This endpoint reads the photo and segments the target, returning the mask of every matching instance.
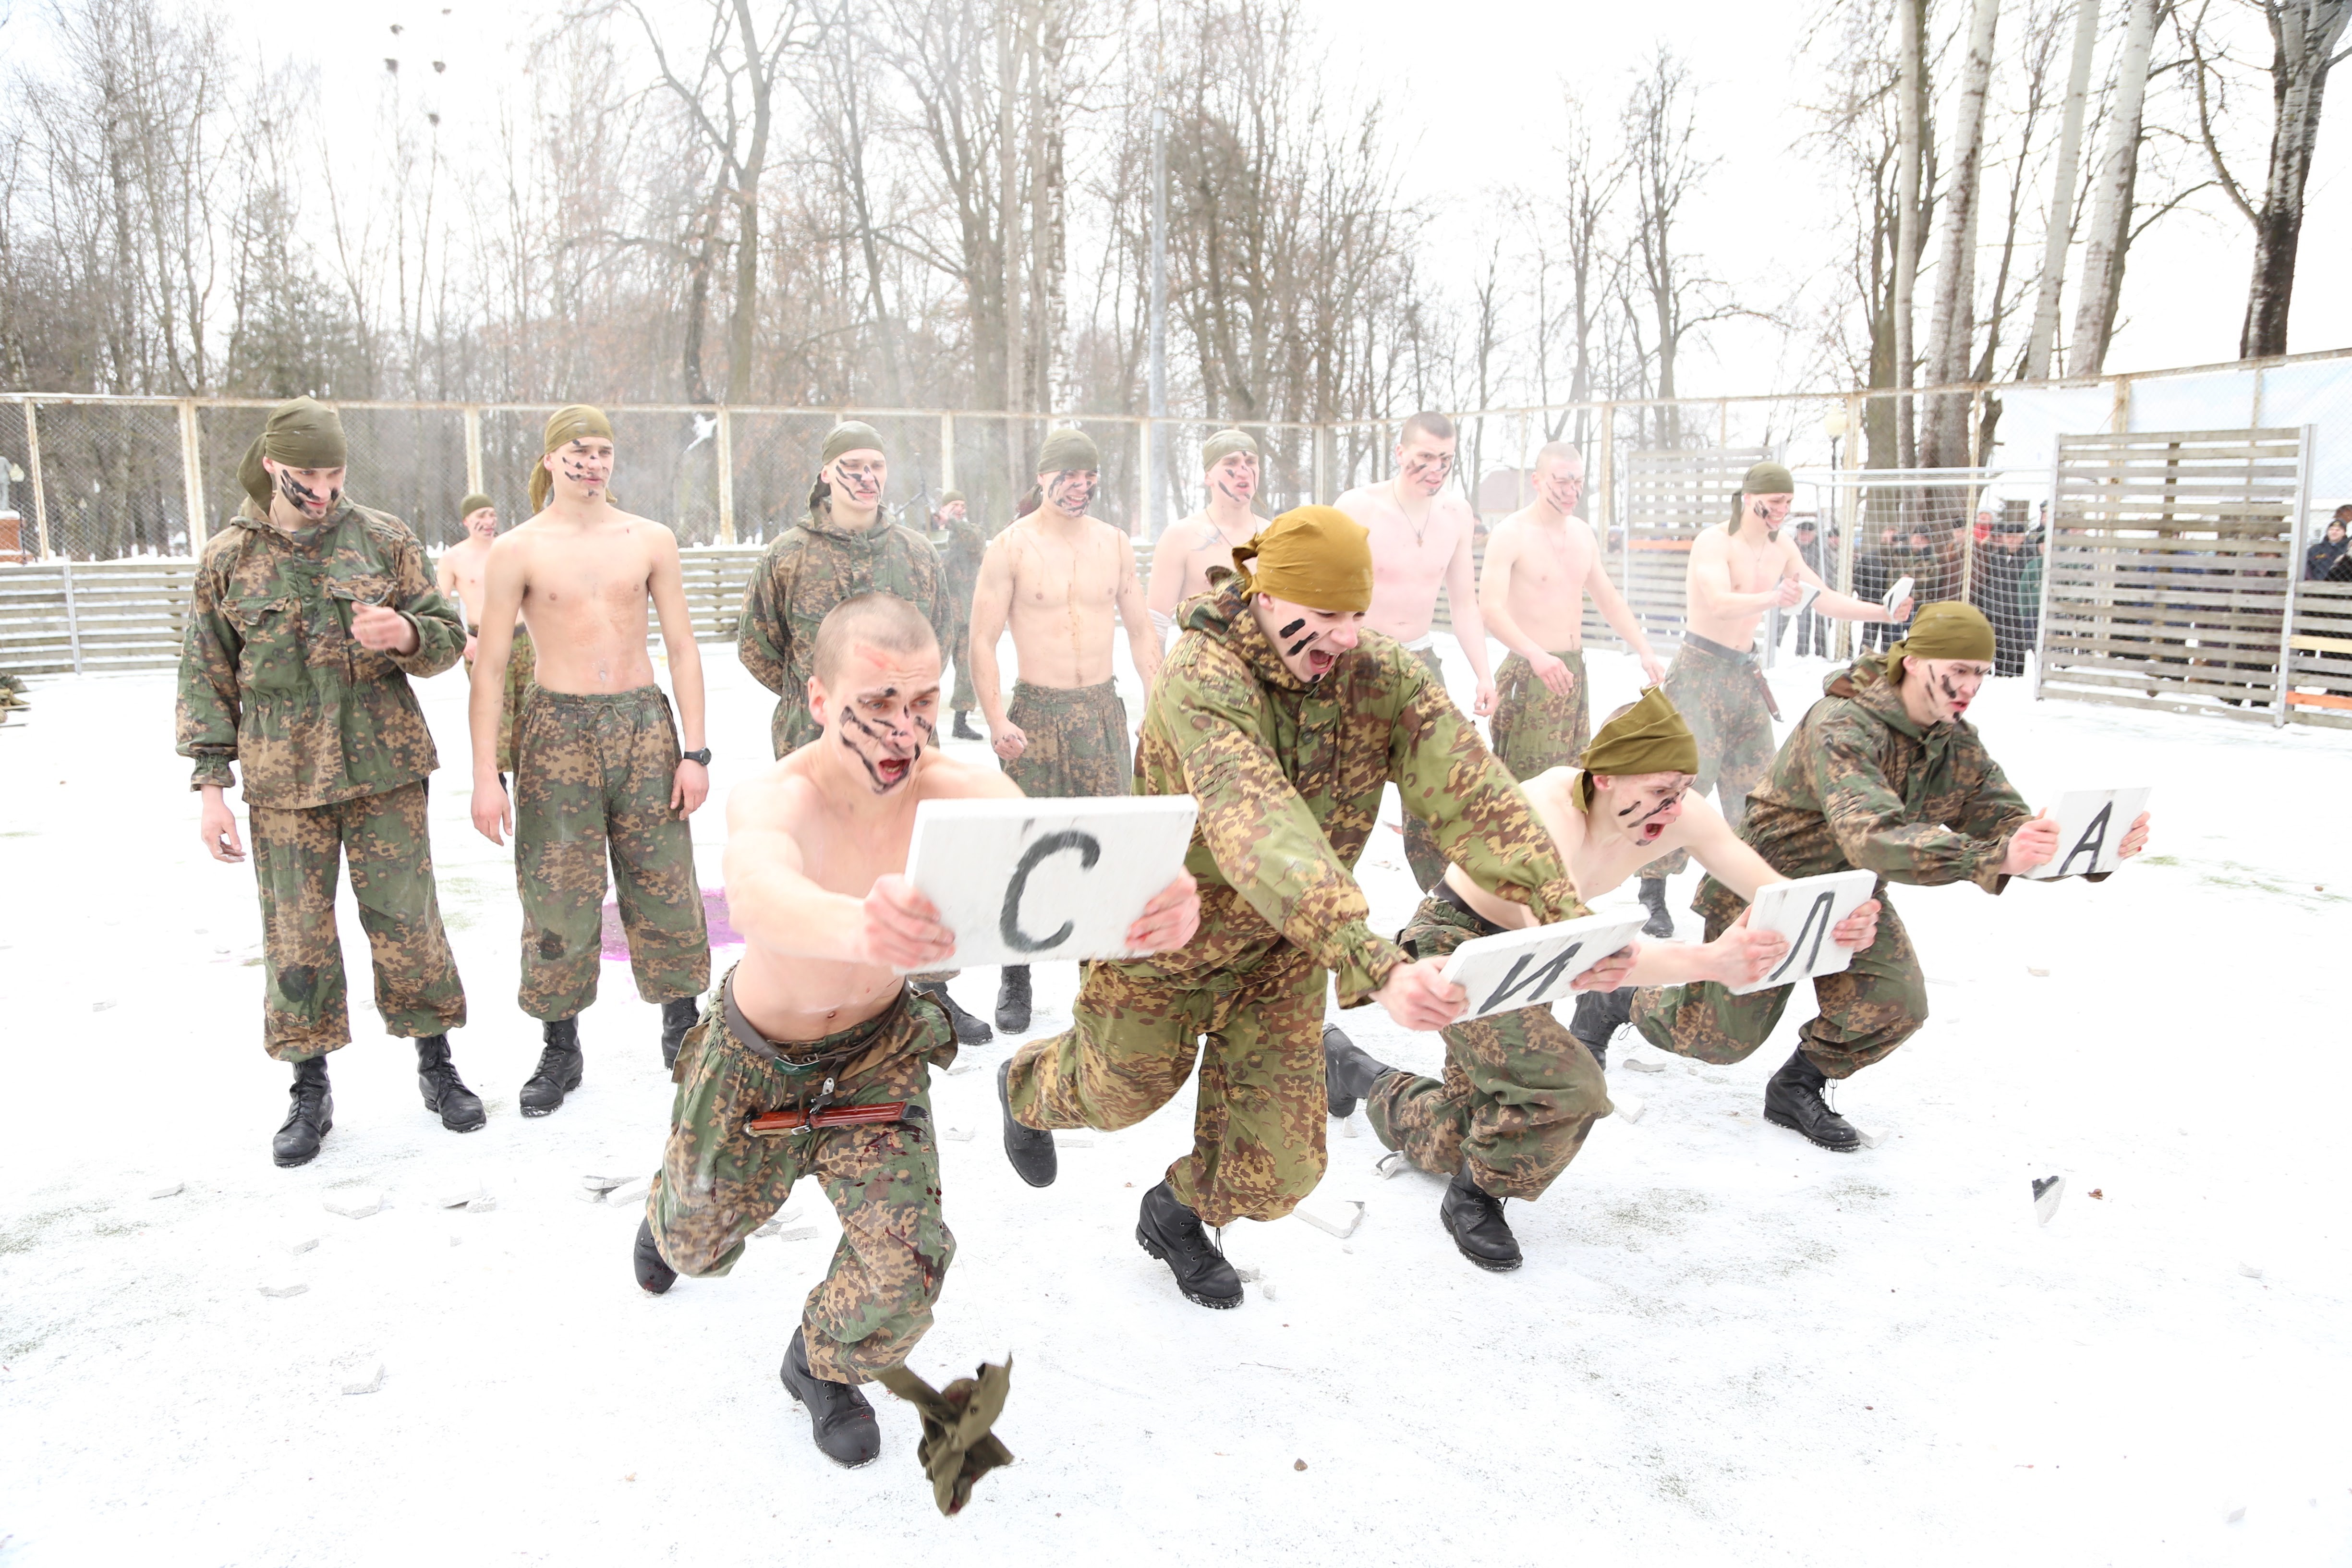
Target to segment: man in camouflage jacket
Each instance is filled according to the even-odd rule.
[[[835,606],[867,592],[886,592],[916,604],[935,628],[943,649],[952,645],[955,623],[939,555],[921,532],[890,522],[879,510],[887,473],[879,433],[863,423],[846,422],[831,432],[822,452],[820,475],[811,492],[807,519],[772,542],[750,584],[739,626],[738,655],[745,668],[780,698],[772,721],[772,742],[777,758],[817,737],[820,730],[807,710],[807,685],[817,627]]]
[[[446,1031],[466,1022],[466,1001],[440,918],[426,824],[426,780],[438,758],[407,677],[430,677],[457,662],[466,637],[458,614],[439,593],[419,542],[401,521],[352,504],[342,493],[346,448],[337,415],[305,397],[275,408],[239,472],[248,498],[235,520],[205,543],[196,574],[179,674],[176,751],[194,762],[193,787],[203,794],[201,837],[216,860],[243,860],[234,818],[222,797],[240,763],[265,925],[265,1048],[295,1068],[292,1108],[273,1145],[278,1165],[307,1163],[332,1122],[324,1056],[350,1042],[343,970],[335,919],[336,868],[343,858],[372,950],[377,1005],[388,1034],[416,1039],[424,1100],[455,1131],[481,1127],[485,1112],[450,1064]]]
[[[1180,637],[1150,697],[1138,760],[1139,793],[1195,795],[1200,812],[1186,867],[1201,885],[1201,929],[1184,949],[1152,958],[1087,964],[1069,1032],[1024,1047],[999,1074],[1008,1155],[1025,1181],[1045,1186],[1056,1173],[1050,1129],[1130,1127],[1174,1097],[1202,1054],[1193,1147],[1143,1199],[1137,1239],[1170,1266],[1188,1300],[1219,1309],[1239,1303],[1242,1285],[1202,1226],[1285,1215],[1317,1185],[1325,1169],[1326,1088],[1320,1039],[1328,974],[1344,1008],[1377,999],[1405,1027],[1434,1030],[1458,1016],[1467,998],[1442,977],[1443,960],[1415,961],[1368,925],[1368,902],[1351,876],[1390,781],[1454,862],[1482,885],[1553,921],[1581,911],[1551,842],[1512,780],[1423,664],[1399,643],[1358,625],[1370,600],[1371,560],[1365,530],[1334,509],[1308,506],[1286,514],[1234,555],[1245,568],[1179,610]]]
[[[2029,810],[1964,715],[1990,670],[1996,647],[1990,624],[1971,605],[1941,602],[1923,609],[1910,634],[1882,659],[1865,658],[1827,679],[1824,693],[1782,746],[1766,783],[1753,792],[1738,835],[1775,870],[1793,879],[1859,868],[1876,872],[1880,909],[1874,942],[1854,954],[1848,969],[1812,981],[1821,1014],[1802,1026],[1799,1049],[1767,1085],[1766,1117],[1835,1151],[1859,1148],[1860,1133],[1825,1103],[1821,1089],[1885,1058],[1921,1027],[1928,1014],[1924,975],[1906,930],[1885,891],[1889,881],[1932,887],[1969,880],[1998,895],[2011,878],[2048,861],[2058,848],[2057,823]],[[1580,1008],[1577,1032],[1602,1042],[1626,1020],[1660,1048],[1720,1065],[1742,1060],[1761,1047],[1778,1023],[1794,985],[1735,995],[1717,982],[1616,991],[1617,1013],[1589,1025]],[[1711,942],[1739,917],[1745,902],[1710,875],[1694,900]],[[2147,842],[2145,814],[2127,829],[2121,852],[2136,856]]]
[[[969,632],[971,605],[989,538],[969,516],[966,497],[951,489],[941,496],[934,527],[948,535],[946,545],[939,550],[942,571],[943,590],[954,629],[952,646],[942,644],[943,655],[952,659],[956,672],[950,706],[953,716],[952,734],[958,739],[979,740],[986,738],[970,726],[969,716],[978,701],[971,670]]]

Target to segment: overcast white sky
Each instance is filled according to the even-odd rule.
[[[1510,182],[1538,190],[1554,172],[1560,82],[1575,81],[1595,104],[1597,128],[1662,35],[1685,56],[1702,89],[1701,139],[1722,161],[1686,237],[1712,272],[1739,283],[1746,302],[1769,308],[1844,250],[1848,205],[1796,149],[1811,122],[1798,105],[1813,91],[1792,48],[1807,6],[1784,0],[1677,0],[1670,5],[1598,6],[1492,0],[1433,6],[1426,0],[1306,0],[1330,41],[1334,87],[1383,89],[1403,147],[1408,190],[1444,200],[1454,216],[1427,234],[1428,274],[1469,275],[1486,188]],[[329,12],[309,0],[241,0],[235,9],[279,37],[312,39],[335,97],[373,105],[388,52],[404,58],[403,82],[440,100],[455,135],[465,136],[466,101],[494,83],[513,82],[530,11],[467,0],[394,0]],[[2233,358],[2252,258],[2249,228],[2216,193],[2202,210],[2168,216],[2131,253],[2122,326],[2107,368],[2128,371]],[[2310,194],[2290,343],[2296,352],[2352,345],[2352,103],[2335,101],[2323,132]],[[1727,329],[1685,374],[1684,391],[1696,395],[1769,390],[1788,384],[1763,331]],[[2022,6],[2004,17],[2004,54],[2018,44]],[[436,77],[426,63],[438,57],[450,68]]]

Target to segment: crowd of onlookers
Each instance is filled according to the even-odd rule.
[[[2347,552],[2347,533],[2352,533],[2352,504],[2338,506],[2324,530],[2321,537],[2308,547],[2305,555],[2305,580],[2343,583],[2352,582],[2352,552]]]

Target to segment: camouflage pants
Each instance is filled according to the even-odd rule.
[[[1422,1170],[1450,1177],[1466,1159],[1479,1185],[1492,1195],[1531,1200],[1541,1195],[1574,1159],[1596,1121],[1612,1111],[1601,1068],[1546,1005],[1496,1014],[1443,1030],[1446,1051],[1444,1081],[1394,1070],[1379,1080],[1366,1100],[1367,1117],[1384,1147],[1402,1151]],[[1434,897],[1425,899],[1398,941],[1414,959],[1446,957],[1464,942],[1498,929]]]
[[[953,713],[970,713],[977,704],[971,667],[969,618],[956,622],[950,647],[945,652],[951,658],[956,670],[950,710]]]
[[[814,1042],[782,1046],[738,1035],[725,1018],[732,973],[681,1047],[671,1130],[646,1212],[663,1258],[680,1273],[703,1278],[729,1273],[751,1234],[782,1207],[799,1178],[814,1175],[843,1226],[829,1270],[806,1299],[803,1319],[810,1369],[821,1379],[858,1384],[901,1363],[929,1328],[955,1247],[941,1213],[940,1172],[929,1098],[929,1063],[952,1061],[955,1038],[943,1012],[904,989],[882,1015]],[[833,1106],[907,1101],[908,1121],[771,1138],[750,1133],[748,1121],[769,1110],[804,1110],[825,1081],[825,1070],[834,1072]]]
[[[422,781],[333,805],[299,808],[249,807],[249,826],[263,919],[266,981],[265,1047],[273,1058],[296,1063],[349,1044],[345,973],[335,912],[338,862],[347,858],[350,880],[371,950],[376,1005],[389,1035],[414,1038],[442,1033],[466,1023],[467,1003],[441,921],[426,820],[427,784]]]
[[[535,648],[527,628],[518,624],[514,633],[502,693],[496,761],[497,770],[502,774],[512,774],[514,768],[515,738],[520,715],[533,685],[535,671]],[[466,662],[469,677],[475,662],[469,658]]]
[[[1491,724],[1494,753],[1522,783],[1552,767],[1576,765],[1591,738],[1590,693],[1582,651],[1578,649],[1554,655],[1567,664],[1572,683],[1569,695],[1558,695],[1537,676],[1529,660],[1514,651],[1497,671],[1498,701]]]
[[[1123,795],[1131,793],[1133,757],[1125,709],[1112,681],[1077,689],[1045,688],[1017,681],[1005,717],[1026,734],[1027,743],[1020,758],[1002,763],[1003,771],[1031,798],[1049,798]]]
[[[1723,816],[1736,830],[1744,819],[1748,794],[1767,777],[1777,752],[1761,670],[1748,657],[1687,637],[1670,665],[1662,685],[1695,735],[1700,761],[1691,795],[1703,800],[1713,790]],[[1678,876],[1688,865],[1688,851],[1679,848],[1641,868],[1641,878]]]
[[[1430,826],[1408,809],[1403,812],[1403,834],[1406,860],[1418,887],[1425,892],[1442,879],[1448,864]],[[1442,663],[1433,646],[1412,650],[1443,689],[1444,676]]]
[[[1320,1037],[1328,976],[1304,952],[1282,941],[1252,962],[1207,976],[1167,977],[1142,964],[1107,961],[1087,963],[1070,1031],[1022,1047],[1012,1059],[1008,1097],[1017,1121],[1036,1128],[1120,1130],[1141,1121],[1173,1098],[1200,1062],[1193,1149],[1167,1168],[1174,1194],[1209,1225],[1279,1218],[1316,1188],[1326,1170],[1326,1100]]]
[[[650,1003],[697,995],[709,984],[709,947],[688,825],[669,807],[680,746],[667,700],[657,687],[612,694],[573,694],[534,689],[520,726],[514,794],[517,884],[524,911],[520,1005],[541,1021],[572,1018],[593,1004],[597,994],[607,858],[640,996]]]
[[[1829,1079],[1841,1079],[1888,1055],[1923,1026],[1928,1010],[1924,977],[1907,932],[1882,886],[1875,895],[1882,902],[1874,944],[1853,955],[1848,970],[1812,980],[1821,1015],[1801,1030],[1801,1049]],[[1645,1038],[1668,1052],[1717,1064],[1738,1063],[1762,1047],[1780,1021],[1794,985],[1783,986],[1736,996],[1717,983],[1704,982],[1639,989],[1631,1021]],[[1740,912],[1741,903],[1710,881],[1703,884],[1698,906],[1706,915],[1706,941],[1715,941]]]

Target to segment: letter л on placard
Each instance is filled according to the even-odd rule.
[[[1877,882],[1874,872],[1854,869],[1768,885],[1759,890],[1748,920],[1751,930],[1776,931],[1789,942],[1790,947],[1764,976],[1746,985],[1727,987],[1734,994],[1746,994],[1843,971],[1850,966],[1852,952],[1834,942],[1832,929],[1869,899]]]
[[[1126,932],[1146,906],[1181,870],[1198,810],[1192,795],[924,801],[918,805],[908,856],[908,879],[936,905],[958,945],[940,968],[1134,956],[1126,946]]]

